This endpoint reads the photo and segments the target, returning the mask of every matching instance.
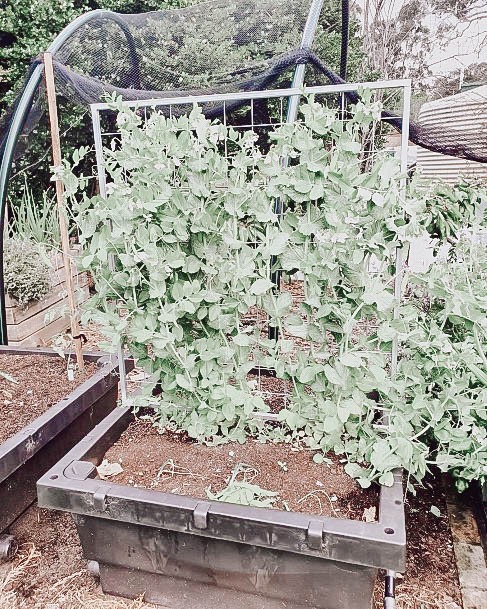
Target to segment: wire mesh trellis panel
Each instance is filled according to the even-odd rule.
[[[188,115],[196,104],[204,114],[219,110],[224,135],[219,143],[221,156],[229,159],[235,152],[235,139],[231,132],[252,132],[263,155],[271,146],[270,134],[287,123],[295,121],[291,106],[304,103],[303,90],[295,89],[246,92],[127,102],[127,107],[135,109],[141,120],[142,128],[155,112],[171,118]],[[332,330],[324,336],[312,338],[312,333],[307,329],[300,338],[279,321],[271,320],[261,307],[253,305],[240,314],[237,330],[261,338],[249,354],[251,366],[246,378],[253,393],[263,398],[270,411],[262,414],[265,419],[276,419],[279,411],[287,407],[292,395],[296,398],[297,389],[293,381],[279,377],[266,363],[269,337],[273,340],[283,358],[292,363],[304,353],[315,361],[324,362],[336,348]],[[410,88],[409,80],[313,87],[306,89],[306,96],[312,95],[316,101],[338,109],[338,117],[345,127],[350,118],[345,95],[347,91],[368,90],[372,101],[379,100],[385,105],[400,107],[403,127],[399,159],[401,171],[399,197],[405,197],[406,183]],[[310,287],[304,265],[297,265],[297,272],[281,269],[271,258],[266,271],[276,285],[276,293],[290,294],[292,303],[290,314],[299,317],[306,328],[312,325],[315,312],[306,303],[309,299]],[[91,105],[100,193],[106,199],[108,190],[106,167],[106,151],[117,149],[121,144],[112,106],[108,103]],[[386,129],[384,120],[377,119],[361,136],[361,150],[356,159],[357,171],[368,172],[378,154],[384,154],[381,144]],[[372,256],[368,256],[367,273],[380,277],[393,288],[396,304],[395,316],[401,295],[403,258],[401,250],[396,249],[392,267],[387,267]],[[371,336],[376,328],[376,320],[372,317],[362,317],[350,341],[360,349],[373,349],[363,337]],[[248,224],[239,236],[245,235],[247,247],[260,248],[267,236]],[[297,211],[284,200],[276,200],[275,210],[283,223],[289,220],[289,214]],[[395,374],[397,362],[397,344],[393,340],[389,363],[390,373]],[[282,157],[282,165],[292,164],[294,160]],[[304,215],[314,213],[308,205]],[[292,344],[292,348],[281,348],[287,342]],[[228,312],[221,310],[220,315],[224,316]],[[321,238],[316,233],[312,240]],[[302,117],[298,115],[296,121],[302,121]]]

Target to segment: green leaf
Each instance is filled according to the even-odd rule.
[[[298,377],[299,382],[304,384],[308,384],[312,382],[316,376],[318,370],[316,366],[305,366],[301,371]]]
[[[303,180],[299,180],[294,184],[294,188],[297,192],[302,193],[308,193],[311,191],[312,187],[312,182]]]
[[[355,368],[359,368],[363,363],[361,358],[356,354],[352,352],[346,352],[339,356],[339,361],[344,365],[348,367]]]
[[[337,407],[337,415],[339,419],[342,423],[346,423],[352,413],[347,403],[345,402],[341,402]]]
[[[255,281],[252,285],[250,289],[250,293],[256,295],[261,295],[268,291],[274,287],[274,283],[268,279],[264,278],[260,278]]]
[[[327,363],[324,367],[324,371],[326,376],[330,383],[341,386],[343,385],[343,380],[335,368],[328,364]]]
[[[370,459],[371,464],[378,470],[382,470],[385,464],[389,462],[392,451],[388,440],[382,439],[375,442]]]
[[[367,478],[361,477],[357,479],[358,484],[364,489],[370,488],[371,484],[371,480]]]
[[[288,333],[295,337],[306,338],[307,336],[307,327],[303,320],[300,316],[295,314],[291,314],[285,318],[285,327]]]
[[[397,331],[390,326],[388,322],[383,322],[379,327],[377,331],[378,336],[381,341],[388,342],[392,341],[397,335]]]
[[[395,160],[384,160],[379,170],[379,176],[383,178],[388,181],[393,177],[398,175],[399,171],[399,163]]]
[[[314,183],[310,191],[309,192],[309,196],[310,200],[315,200],[319,199],[324,196],[325,191],[324,186],[320,183]]]
[[[232,340],[236,345],[244,347],[248,346],[251,344],[251,340],[249,336],[246,334],[238,334],[234,336],[233,335]]]
[[[176,374],[176,382],[178,386],[189,391],[193,391],[194,389],[193,385],[185,375],[180,374]]]
[[[1,371],[0,372],[0,377],[2,377],[8,381],[15,384],[18,384],[18,381],[11,375],[5,372]]]
[[[379,477],[379,484],[383,485],[384,486],[389,487],[393,486],[394,482],[394,477],[393,472],[389,471],[384,473]]]
[[[384,289],[380,282],[372,281],[370,285],[365,290],[362,298],[365,304],[376,304],[378,311],[385,311],[391,308],[394,303],[394,295]]]
[[[266,252],[272,255],[278,255],[283,253],[287,244],[289,239],[289,235],[281,232],[272,237],[269,243],[266,247]]]
[[[237,481],[233,480],[221,491],[215,494],[211,493],[208,487],[206,491],[208,498],[215,501],[220,501],[238,504],[240,505],[262,507],[272,507],[278,496],[278,493],[264,489],[256,485],[243,481]]]
[[[344,469],[347,474],[351,477],[353,478],[357,478],[364,475],[364,470],[359,464],[352,462],[350,462],[345,464]]]
[[[229,401],[227,401],[223,403],[222,408],[222,412],[226,420],[231,421],[235,418],[236,409],[234,404]]]

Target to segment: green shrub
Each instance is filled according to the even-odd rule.
[[[39,245],[27,240],[9,239],[4,243],[4,280],[7,293],[18,301],[20,306],[25,307],[32,301],[41,300],[50,290],[50,268],[45,253]]]

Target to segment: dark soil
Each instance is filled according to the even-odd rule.
[[[97,364],[86,361],[84,371],[75,371],[75,377],[73,381],[68,380],[65,360],[60,357],[50,357],[35,355],[8,355],[0,354],[0,371],[7,374],[16,381],[9,380],[0,375],[0,402],[2,410],[2,425],[0,429],[0,444],[19,431],[63,398],[67,397],[75,388],[94,374],[97,369]]]
[[[313,451],[296,449],[286,444],[261,443],[249,438],[245,444],[227,444],[220,446],[210,447],[189,441],[184,435],[172,434],[161,434],[146,421],[133,422],[113,447],[104,456],[110,463],[119,462],[125,471],[111,478],[114,482],[207,499],[206,489],[210,488],[213,495],[226,487],[235,468],[240,464],[245,464],[244,472],[237,477],[238,481],[245,480],[266,490],[279,493],[275,508],[294,511],[361,520],[365,509],[378,506],[378,492],[376,488],[363,490],[347,475],[336,457],[330,457],[330,464],[317,464],[312,461]]]

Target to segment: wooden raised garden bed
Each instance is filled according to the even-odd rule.
[[[46,345],[50,338],[68,329],[69,323],[65,275],[65,270],[61,254],[56,254],[52,257],[51,290],[48,295],[41,300],[30,304],[26,307],[20,307],[15,299],[6,294],[5,298],[6,304],[6,315],[9,345],[31,347]],[[73,269],[73,277],[77,301],[80,305],[89,298],[89,282],[87,274]],[[77,253],[73,251],[73,255]]]
[[[43,474],[98,423],[116,407],[118,393],[118,367],[110,357],[102,353],[85,355],[85,371],[77,374],[74,381],[68,381],[65,362],[52,350],[31,350],[10,347],[0,347],[0,395],[3,405],[3,422],[0,437],[0,533],[5,531],[9,526],[36,498],[36,481]],[[12,552],[12,540],[4,536],[0,544],[4,558]]]
[[[405,532],[402,476],[397,472],[392,488],[381,488],[378,520],[371,522],[259,507],[250,507],[141,487],[98,479],[96,465],[100,464],[109,448],[114,445],[133,420],[129,408],[115,410],[38,482],[39,506],[71,512],[75,519],[86,559],[97,564],[104,592],[134,598],[144,595],[144,600],[179,609],[192,605],[215,609],[222,607],[239,607],[277,609],[284,605],[289,609],[308,607],[327,609],[370,609],[375,579],[379,568],[403,571],[405,562]],[[147,459],[138,466],[145,471],[149,468]],[[160,463],[166,459],[161,444]],[[138,433],[135,442],[142,442]]]

